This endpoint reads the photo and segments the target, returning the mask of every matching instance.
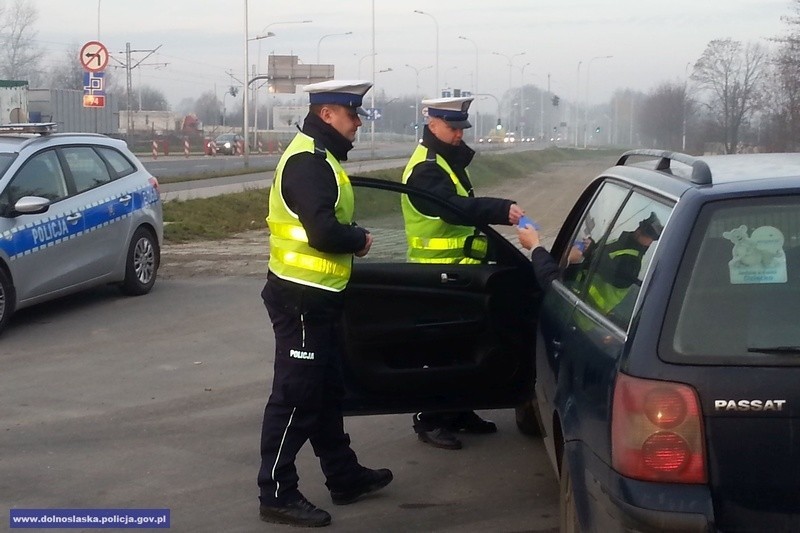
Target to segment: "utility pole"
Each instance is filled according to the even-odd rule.
[[[154,49],[136,50],[132,50],[130,42],[127,42],[125,52],[119,52],[125,54],[125,62],[121,63],[124,67],[126,71],[126,113],[127,117],[126,134],[129,139],[133,129],[132,102],[132,70],[142,65],[143,61],[156,52],[162,45],[160,45]],[[131,54],[135,53],[148,53],[142,59],[133,64]],[[119,61],[112,57],[115,61]]]

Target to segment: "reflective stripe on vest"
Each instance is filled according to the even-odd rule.
[[[472,227],[449,224],[440,218],[426,215],[418,211],[405,193],[401,198],[401,205],[404,218],[408,249],[408,260],[412,262],[429,263],[452,263],[471,264],[480,263],[479,260],[467,258],[464,253],[464,245],[467,237],[474,235],[476,231]],[[427,157],[429,149],[419,144],[407,164],[403,173],[402,183],[406,184],[415,166],[426,161],[434,161]],[[447,162],[441,156],[435,155],[436,164],[444,170],[452,181],[459,196],[468,197],[469,195]]]
[[[350,277],[352,264],[352,254],[332,254],[319,251],[309,245],[307,233],[300,222],[297,214],[290,210],[282,196],[282,174],[287,160],[294,155],[304,152],[315,153],[314,138],[299,132],[288,146],[277,166],[269,196],[269,213],[266,220],[270,231],[270,249],[269,270],[280,278],[306,285],[337,292],[345,288]],[[323,156],[332,169],[337,182],[338,194],[334,210],[335,217],[341,224],[351,224],[354,210],[354,195],[348,176],[337,160],[327,150]],[[322,150],[317,150],[316,154],[322,158]]]
[[[622,301],[629,291],[629,287],[619,288],[606,281],[600,274],[596,273],[593,278],[592,282],[588,288],[588,293],[596,308],[606,314],[612,310]],[[612,260],[619,256],[628,255],[638,258],[641,254],[638,250],[632,249],[621,249],[608,254]]]

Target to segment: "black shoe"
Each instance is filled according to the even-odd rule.
[[[438,428],[431,431],[419,431],[417,435],[420,441],[431,445],[438,448],[453,450],[462,449],[462,444],[460,440],[448,430],[443,428]]]
[[[308,527],[320,527],[329,525],[331,521],[331,515],[325,511],[318,508],[301,496],[301,498],[284,506],[266,506],[262,504],[260,507],[260,517],[262,521],[274,523],[287,524],[295,526]]]
[[[393,479],[393,473],[388,469],[372,469],[364,468],[354,483],[344,490],[331,490],[331,494],[332,502],[336,505],[344,505],[352,503],[358,500],[361,496],[378,490],[388,485]]]
[[[452,431],[463,431],[467,433],[480,434],[487,434],[497,432],[497,427],[495,423],[491,421],[483,419],[473,411],[469,411],[460,414],[454,422],[448,427]]]

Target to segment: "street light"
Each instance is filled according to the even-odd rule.
[[[370,53],[363,56],[359,59],[358,68],[358,79],[361,79],[361,65],[363,60],[367,58],[378,54],[376,53]]]
[[[512,74],[513,58],[520,56],[525,55],[525,52],[521,52],[510,56],[506,54],[498,53],[500,52],[493,51],[492,54],[507,58],[509,69],[509,107],[509,130],[511,125],[511,116],[512,110],[511,102],[512,80]]]
[[[430,65],[419,69],[407,63],[405,66],[415,71],[416,82],[415,103],[415,117],[414,121],[415,129],[415,139],[418,144],[419,141],[419,100],[420,102],[419,93],[419,73],[427,69],[432,68]]]
[[[577,65],[576,88],[575,97],[575,101],[573,105],[574,110],[575,144],[575,148],[578,148],[579,130],[579,101],[580,73],[580,69],[583,61],[579,61]]]
[[[258,144],[258,91],[256,87],[253,87],[254,113],[254,132],[255,138],[253,144],[256,148]],[[254,76],[260,75],[260,67],[259,63],[261,55],[260,41],[267,38],[276,36],[273,32],[267,32],[252,38],[248,39],[248,41],[259,41],[259,50],[255,68]],[[245,93],[246,97],[249,93],[249,86]]]
[[[524,101],[524,76],[525,68],[531,65],[529,61],[521,67],[521,78],[520,101],[520,118],[521,116],[519,127],[520,133],[520,137],[524,139],[525,112]]]
[[[370,126],[371,138],[370,140],[372,153],[374,157],[374,148],[375,124],[375,120],[374,115],[370,121]],[[373,82],[372,92],[371,99],[371,107],[372,113],[374,113],[375,107],[375,94],[376,90],[374,80]],[[373,66],[373,80],[377,79],[376,78],[377,74],[394,71],[392,68],[381,69],[376,72]],[[373,63],[374,65],[374,58]]]
[[[587,65],[586,95],[586,106],[584,112],[584,142],[583,144],[584,150],[587,146],[587,137],[588,113],[588,109],[590,102],[589,93],[590,83],[590,71],[592,62],[597,59],[609,59],[613,57],[613,55],[609,55],[605,56],[598,56],[592,57],[589,61]]]
[[[433,21],[435,25],[436,31],[435,61],[435,88],[434,92],[433,97],[438,97],[440,88],[439,85],[439,29],[438,22],[435,17],[431,14],[427,12],[419,10],[414,10],[414,13],[429,16]]]
[[[268,37],[275,36],[275,34],[268,31],[270,27],[278,25],[301,24],[311,23],[313,20],[291,20],[289,21],[281,21],[270,23],[263,28],[258,36],[249,40],[258,40],[258,55],[256,65],[257,74],[261,74],[260,62],[261,56],[261,40]],[[256,109],[255,114],[254,127],[257,136],[258,98],[258,92],[257,88],[254,88],[254,105]],[[269,112],[268,115],[268,121],[267,128],[269,131]],[[257,145],[257,142],[253,144]]]
[[[323,40],[324,39],[328,37],[335,36],[343,36],[350,35],[354,32],[351,31],[347,31],[349,32],[340,33],[328,34],[324,35],[318,40],[317,49],[317,59],[316,63],[320,65],[320,47]]]
[[[468,38],[464,36],[458,36],[459,39],[468,41],[472,43],[475,48],[475,57],[476,55],[475,64],[474,85],[472,89],[474,93],[478,93],[478,82],[479,76],[478,72],[479,54],[478,47],[474,40]],[[478,131],[480,128],[480,124],[476,124],[476,128],[473,129],[473,133],[474,137],[472,141],[477,142],[478,136]]]

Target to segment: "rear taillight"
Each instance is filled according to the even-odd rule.
[[[153,177],[150,177],[148,181],[158,194],[160,195],[159,184],[157,178]]]
[[[707,479],[703,427],[699,400],[694,389],[684,384],[636,378],[618,373],[614,394],[612,412],[612,463],[615,470],[627,477],[649,481],[684,483],[706,483]]]

